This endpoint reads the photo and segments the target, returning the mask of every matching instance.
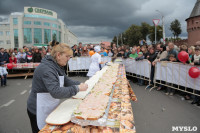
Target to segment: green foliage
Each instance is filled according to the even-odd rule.
[[[141,40],[142,39],[142,35],[140,26],[134,25],[134,24],[128,28],[125,32],[124,34],[126,39],[126,42],[125,43],[130,45],[128,46],[138,45],[140,39]]]
[[[140,40],[146,40],[147,35],[149,35],[149,39],[153,42],[155,38],[155,29],[154,25],[152,26],[144,22],[143,23],[142,21],[141,26],[135,25],[134,24],[130,26],[127,30],[122,33],[122,38],[121,40],[121,34],[118,35],[118,43],[119,45],[122,44],[121,41],[122,40],[123,40],[123,44],[130,45],[128,46],[138,45]],[[157,41],[161,41],[160,40],[162,37],[162,28],[161,26],[157,26]],[[113,43],[117,43],[117,36],[114,36],[113,41]]]
[[[142,22],[141,27],[142,38],[145,39],[146,39],[146,37],[150,32],[151,26],[148,24],[144,22]]]
[[[170,27],[170,31],[171,29],[173,36],[174,34],[174,39],[175,37],[178,38],[178,37],[182,32],[181,26],[180,22],[176,19],[175,20],[171,22]]]

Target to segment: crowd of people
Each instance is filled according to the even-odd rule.
[[[178,53],[182,51],[184,51],[188,53],[189,57],[188,61],[186,63],[191,65],[192,66],[196,65],[200,65],[200,46],[192,46],[188,47],[187,45],[176,46],[173,42],[170,42],[166,44],[159,43],[155,45],[146,45],[129,47],[128,45],[125,45],[117,47],[115,43],[110,46],[106,47],[105,46],[104,44],[100,44],[101,48],[100,55],[103,57],[107,56],[110,57],[115,58],[120,57],[125,59],[127,58],[131,59],[135,59],[137,61],[145,59],[149,60],[148,61],[151,65],[151,74],[150,76],[151,84],[148,88],[152,87],[154,83],[153,83],[155,67],[156,63],[161,61],[180,62],[178,58]],[[89,52],[94,50],[94,46],[92,45],[88,45],[82,46],[82,42],[77,45],[79,46],[75,45],[72,48],[74,57],[79,56],[77,57],[84,56],[89,56]],[[193,99],[193,100],[192,104],[196,104],[200,107],[200,99],[199,97],[186,94],[184,94],[186,100]],[[164,86],[160,85],[159,85],[157,89],[159,91],[165,88],[165,91],[166,89],[166,95],[170,95],[170,96],[174,95],[175,91],[175,90],[169,87],[166,88]],[[144,80],[138,78],[138,85],[142,86],[143,84],[144,86]],[[170,86],[172,86],[172,84],[168,83],[164,83]],[[198,92],[196,91],[196,93],[200,93]]]
[[[114,58],[120,57],[125,59],[127,58],[131,59],[135,59],[137,61],[145,59],[147,59],[151,65],[151,74],[150,78],[151,82],[151,85],[153,85],[154,72],[156,63],[161,61],[180,62],[178,58],[178,53],[182,51],[186,51],[189,55],[189,59],[188,59],[187,63],[191,65],[200,65],[200,48],[199,46],[193,47],[195,46],[187,47],[187,45],[176,46],[174,43],[170,42],[166,44],[159,43],[155,45],[145,45],[129,47],[128,45],[124,45],[117,47],[115,43],[110,46],[105,46],[105,44],[100,44],[100,52],[99,52],[102,57],[106,57],[106,56]],[[50,55],[51,54],[52,46],[53,46],[60,43],[53,40],[49,46],[40,48],[33,46],[30,48],[23,46],[23,48],[6,49],[2,48],[0,50],[0,64],[1,83],[2,86],[6,85],[6,77],[7,73],[6,69],[3,69],[3,65],[6,63],[28,63],[32,62],[37,63],[41,62],[42,58],[46,55]],[[88,56],[90,56],[90,51],[96,52],[94,50],[94,45],[87,44],[89,45],[83,45],[81,42],[77,45],[75,45],[71,47],[73,52],[73,57]],[[174,95],[175,90],[168,87],[167,89],[166,87],[166,95]],[[200,101],[199,97],[195,97],[193,104],[196,104],[200,105]],[[138,85],[144,85],[144,81],[142,79],[138,78]],[[157,89],[158,91],[164,88],[161,84]],[[190,96],[186,95],[185,99],[189,99],[192,97]],[[171,84],[169,83],[165,83],[169,85]],[[149,86],[150,89],[153,86]]]

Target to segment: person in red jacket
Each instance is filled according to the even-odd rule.
[[[14,54],[11,54],[11,57],[9,58],[9,62],[12,63],[16,64],[17,63],[17,59]]]

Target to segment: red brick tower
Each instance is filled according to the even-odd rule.
[[[190,17],[186,19],[187,23],[188,40],[188,44],[191,45],[200,45],[200,0],[197,0],[197,1],[191,13]]]

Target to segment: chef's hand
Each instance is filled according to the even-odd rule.
[[[88,89],[88,85],[84,83],[81,83],[79,86],[79,90],[82,91],[86,91]]]

